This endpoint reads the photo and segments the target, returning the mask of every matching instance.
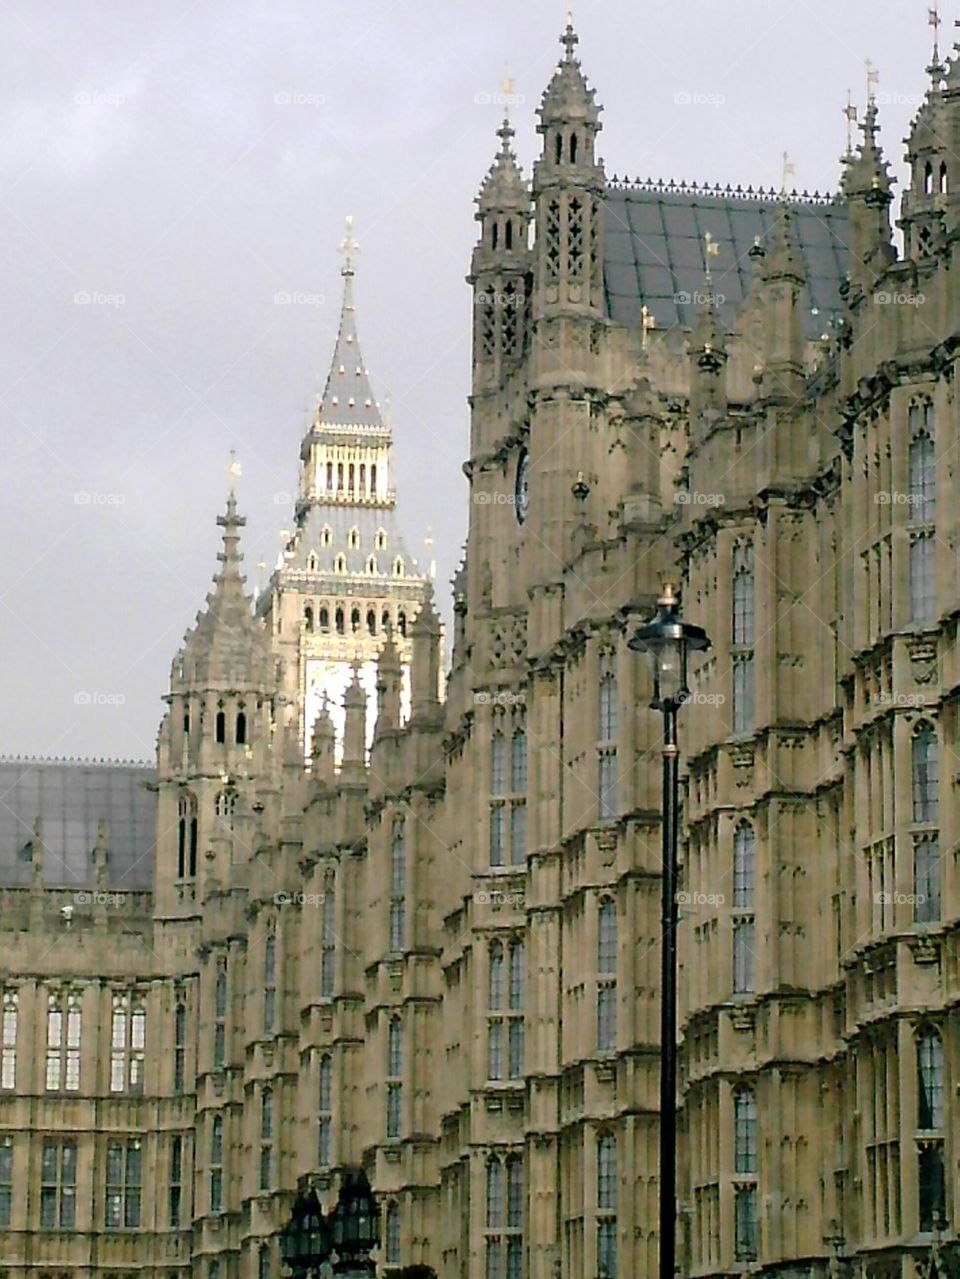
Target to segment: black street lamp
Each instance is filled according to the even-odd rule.
[[[673,585],[665,582],[656,615],[629,640],[629,648],[647,653],[651,663],[654,693],[650,705],[663,714],[662,829],[661,971],[661,1044],[659,1162],[660,1188],[659,1215],[659,1279],[674,1279],[676,1259],[677,1001],[677,903],[678,877],[677,858],[679,805],[677,723],[678,710],[689,698],[687,661],[690,651],[707,651],[711,644],[704,630],[683,621],[678,610],[680,602]]]
[[[330,1217],[334,1248],[338,1258],[333,1268],[338,1272],[352,1271],[374,1273],[375,1267],[368,1254],[380,1243],[380,1216],[378,1207],[365,1172],[359,1168],[348,1173],[340,1191],[337,1203]]]
[[[332,1234],[327,1220],[324,1216],[315,1189],[299,1192],[293,1206],[290,1219],[280,1236],[280,1251],[282,1261],[291,1271],[295,1279],[305,1279],[311,1272],[315,1272],[332,1256]]]

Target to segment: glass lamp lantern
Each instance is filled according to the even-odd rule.
[[[280,1251],[283,1262],[296,1275],[303,1275],[318,1268],[332,1256],[332,1240],[330,1227],[323,1214],[315,1189],[299,1193],[294,1203],[289,1221],[280,1237]]]
[[[341,1263],[362,1258],[379,1245],[380,1239],[380,1216],[378,1207],[365,1172],[360,1169],[349,1173],[341,1189],[336,1206],[331,1215],[331,1223],[334,1247]]]
[[[704,629],[682,621],[679,611],[679,600],[673,583],[665,583],[656,613],[650,622],[639,628],[629,642],[629,648],[646,653],[651,668],[653,687],[652,708],[660,710],[677,709],[689,698],[688,669],[688,656],[691,651],[708,651],[710,644]]]

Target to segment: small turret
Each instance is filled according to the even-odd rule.
[[[439,691],[441,624],[434,605],[432,588],[427,592],[423,605],[414,622],[412,629],[411,694],[411,723],[416,724],[432,721],[437,718],[441,710]]]
[[[343,753],[340,776],[342,782],[361,782],[365,780],[366,766],[366,750],[365,743],[367,698],[360,681],[360,666],[355,662],[351,681],[344,694],[343,702],[345,715]]]
[[[333,785],[335,766],[335,746],[336,734],[334,724],[329,712],[329,704],[325,695],[320,709],[314,721],[311,752],[312,776],[314,783],[327,787]]]
[[[401,715],[401,693],[402,669],[399,654],[393,638],[392,628],[388,626],[385,640],[380,652],[377,667],[377,717],[375,729],[375,741],[399,730]]]
[[[763,389],[767,398],[795,400],[802,395],[805,383],[802,296],[807,277],[804,262],[797,246],[793,216],[788,204],[784,203],[781,208],[776,228],[764,258],[761,277],[761,291],[766,312],[766,338]]]
[[[897,257],[893,247],[889,208],[892,201],[892,181],[879,142],[878,112],[876,102],[871,100],[862,128],[863,137],[856,156],[851,155],[846,158],[842,187],[850,212],[850,247],[851,257],[850,276],[852,284],[869,295],[878,280]]]
[[[724,371],[727,360],[726,335],[718,313],[717,300],[714,290],[710,261],[716,246],[709,235],[706,241],[706,256],[707,262],[704,284],[705,304],[699,314],[692,333],[690,346],[691,366],[691,415],[693,422],[703,430],[705,426],[704,418],[711,415],[718,416],[725,414],[727,406]]]
[[[561,39],[565,52],[538,108],[543,148],[534,170],[533,188],[536,205],[536,318],[562,312],[600,316],[604,311],[603,282],[603,197],[606,185],[603,169],[596,157],[596,139],[601,127],[599,106],[574,53],[579,40],[570,20]]]

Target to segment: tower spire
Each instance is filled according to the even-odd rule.
[[[934,87],[938,86],[945,70],[940,54],[939,35],[942,19],[939,12],[939,0],[933,0],[933,4],[928,8],[928,22],[933,30],[933,46],[931,62],[926,69],[932,80]]]
[[[580,38],[574,29],[573,4],[568,4],[566,20],[564,31],[560,38],[560,43],[565,47],[565,61],[569,63],[575,61],[575,50]]]

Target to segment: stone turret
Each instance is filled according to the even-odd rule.
[[[862,128],[863,136],[857,155],[847,157],[842,186],[850,212],[850,280],[855,289],[868,295],[897,256],[892,241],[890,206],[893,198],[892,183],[879,141],[878,113],[875,101],[870,102]]]
[[[761,290],[766,310],[763,390],[765,397],[774,400],[795,400],[802,395],[805,381],[804,364],[805,339],[804,335],[802,301],[806,275],[806,269],[797,244],[792,211],[784,204],[764,259],[761,278]]]

